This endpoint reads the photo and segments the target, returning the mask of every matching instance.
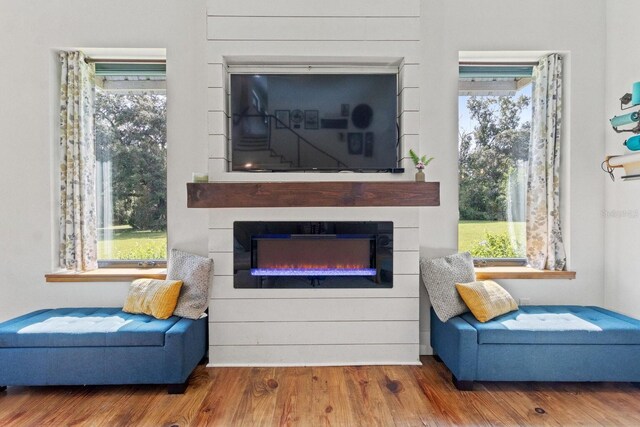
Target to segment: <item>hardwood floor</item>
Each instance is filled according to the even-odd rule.
[[[184,395],[167,395],[165,386],[17,387],[10,387],[0,394],[0,426],[56,426],[71,425],[104,426],[187,426],[191,425],[242,426],[347,426],[516,425],[640,425],[640,389],[626,383],[477,383],[474,392],[461,392],[452,387],[449,370],[431,357],[423,357],[423,366],[308,367],[302,368],[206,368],[200,365],[191,378],[189,387]]]

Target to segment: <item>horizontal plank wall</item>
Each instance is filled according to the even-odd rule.
[[[419,98],[420,56],[420,0],[405,0],[398,2],[357,0],[348,2],[332,0],[317,3],[303,2],[296,6],[289,1],[262,2],[253,0],[233,3],[210,0],[207,4],[207,75],[209,150],[209,176],[211,181],[255,181],[255,174],[227,173],[230,156],[228,148],[229,136],[229,95],[227,63],[260,63],[249,59],[263,57],[268,65],[279,63],[324,65],[354,64],[381,65],[387,61],[398,62],[399,91],[398,96],[401,151],[406,154],[410,148],[418,149],[420,102]],[[404,159],[401,164],[408,170],[403,174],[335,174],[338,178],[330,178],[332,174],[270,173],[270,179],[279,181],[296,180],[300,181],[349,180],[408,180],[413,178],[413,165],[409,159]]]
[[[327,0],[320,2],[293,2],[289,0],[271,0],[267,2],[260,0],[245,0],[240,4],[232,2],[223,2],[215,0],[208,2],[208,15],[215,17],[241,17],[246,16],[269,17],[301,17],[322,18],[327,17],[331,18],[338,17],[419,17],[420,5],[420,0],[404,0],[396,2],[390,2],[386,0],[357,0],[346,2],[342,0]]]
[[[210,337],[209,365],[214,366],[335,365],[368,364],[419,364],[419,290],[418,269],[419,247],[419,213],[416,207],[296,207],[292,208],[237,208],[209,209],[209,255],[215,263],[209,315]],[[224,2],[208,1],[207,16],[207,75],[209,147],[209,178],[213,182],[353,181],[413,180],[413,169],[406,159],[402,165],[409,170],[403,174],[273,173],[265,174],[229,172],[229,97],[227,64],[233,61],[259,63],[259,58],[268,58],[267,65],[282,63],[379,64],[392,58],[397,67],[399,79],[398,98],[401,145],[404,152],[419,145],[419,37],[420,1],[416,0],[393,2],[382,0],[329,1],[317,2],[264,1]],[[234,289],[233,284],[233,221],[394,221],[394,267],[393,288],[377,289]]]

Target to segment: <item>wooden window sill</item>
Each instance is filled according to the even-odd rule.
[[[73,273],[63,272],[47,274],[45,276],[46,282],[126,282],[141,278],[151,278],[164,280],[166,277],[166,268],[148,268],[144,269],[132,268],[103,268],[90,271],[78,273]]]
[[[494,279],[576,279],[576,272],[572,271],[561,271],[539,270],[528,267],[475,267],[476,277],[479,280]]]
[[[131,281],[140,278],[150,278],[164,280],[166,277],[166,268],[150,268],[146,269],[126,268],[103,268],[81,273],[69,273],[65,272],[46,274],[45,276],[46,282],[122,282]],[[576,272],[570,271],[558,271],[538,270],[527,267],[475,267],[477,280],[498,279],[576,279]]]

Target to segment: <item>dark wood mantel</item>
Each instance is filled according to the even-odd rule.
[[[363,182],[336,181],[332,182],[243,182],[187,183],[188,208],[244,208],[267,207],[325,207],[410,206],[440,206],[440,186],[438,182],[389,181],[377,182]]]

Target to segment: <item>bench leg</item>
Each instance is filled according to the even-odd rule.
[[[452,381],[454,385],[458,390],[463,391],[472,391],[474,386],[474,381],[462,381],[458,380],[452,373]]]
[[[6,390],[7,388],[7,386],[0,386],[0,392],[2,392]]]
[[[188,378],[184,383],[172,384],[168,384],[167,389],[168,394],[184,394],[187,388],[188,384]]]

